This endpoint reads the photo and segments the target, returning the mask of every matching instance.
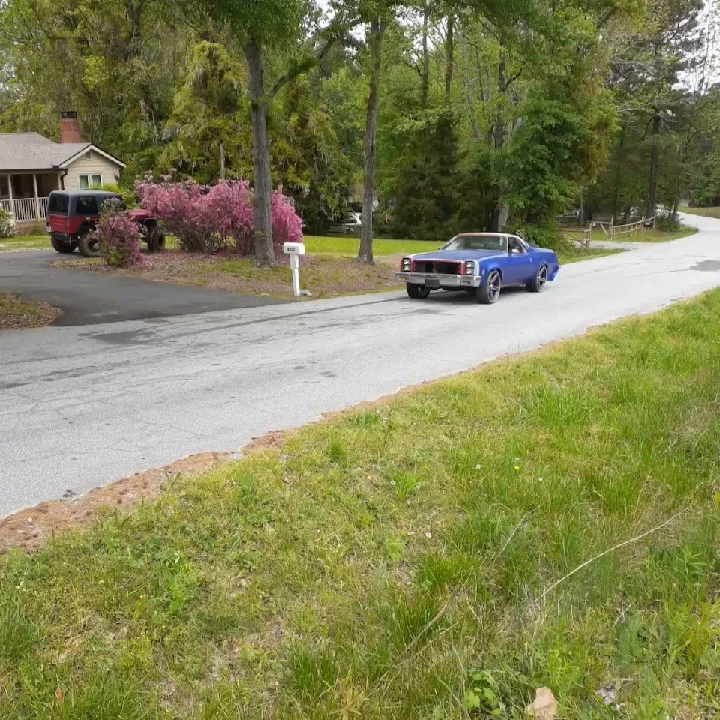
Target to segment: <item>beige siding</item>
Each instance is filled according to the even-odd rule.
[[[82,174],[94,175],[100,174],[104,185],[117,183],[121,169],[114,163],[98,153],[91,151],[86,154],[71,164],[68,169],[68,173],[65,179],[65,190],[76,190],[80,189],[79,182],[79,176]]]

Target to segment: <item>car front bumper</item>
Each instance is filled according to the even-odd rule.
[[[482,276],[460,275],[453,275],[434,273],[406,272],[397,272],[395,276],[397,280],[402,280],[411,284],[423,285],[431,288],[450,289],[476,288],[482,284]]]

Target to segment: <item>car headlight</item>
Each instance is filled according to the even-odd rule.
[[[464,275],[475,275],[475,261],[469,260],[464,262]]]
[[[406,272],[407,272],[411,271],[411,259],[409,258],[403,258],[401,262],[401,271]]]

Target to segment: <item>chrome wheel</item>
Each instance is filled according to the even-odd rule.
[[[496,302],[499,297],[501,289],[501,278],[499,272],[493,270],[489,275],[487,281],[487,290],[488,298],[492,304]]]
[[[539,270],[537,276],[536,282],[539,289],[541,289],[545,284],[547,280],[547,267],[543,265]]]
[[[531,292],[538,293],[542,292],[548,280],[548,268],[546,265],[542,265],[538,270],[536,276],[532,282],[527,285],[528,288]]]
[[[500,295],[502,282],[501,273],[497,270],[491,270],[484,282],[476,291],[476,298],[479,303],[484,304],[494,304],[498,299]]]

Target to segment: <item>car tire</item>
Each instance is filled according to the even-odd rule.
[[[165,250],[166,242],[165,234],[158,227],[154,227],[148,230],[147,241],[148,252],[153,253]]]
[[[61,254],[72,254],[79,245],[75,242],[67,243],[55,237],[51,237],[51,245],[55,251]]]
[[[538,293],[542,292],[548,280],[548,269],[546,265],[541,265],[538,269],[535,279],[526,285],[529,292]]]
[[[91,233],[88,232],[80,236],[78,243],[78,247],[81,255],[85,257],[99,257],[101,253],[99,241],[95,240],[91,238]]]
[[[476,293],[477,302],[488,305],[493,304],[499,299],[502,284],[501,273],[497,270],[491,270],[488,274],[482,285],[477,288]]]
[[[430,289],[423,285],[419,285],[414,283],[407,283],[407,293],[410,298],[415,299],[424,299],[428,297],[430,293]]]

